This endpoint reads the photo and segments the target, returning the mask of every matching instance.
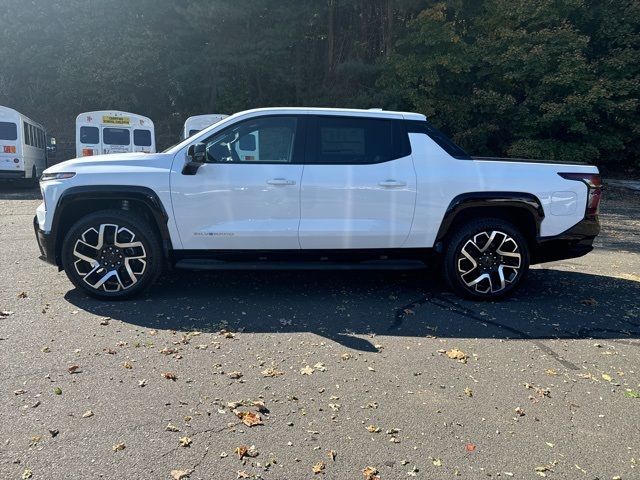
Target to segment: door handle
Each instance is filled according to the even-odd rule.
[[[296,183],[295,181],[287,179],[281,178],[273,178],[275,179],[271,179],[267,180],[267,184],[272,185],[284,186],[289,185],[295,185]]]
[[[379,186],[386,187],[403,187],[407,185],[406,182],[389,179],[379,182]]]

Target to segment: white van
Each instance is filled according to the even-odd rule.
[[[13,109],[0,105],[0,179],[6,179],[19,180],[36,185],[41,174],[47,166],[46,155],[46,132],[43,126],[37,123]]]
[[[154,123],[148,118],[140,115],[119,111],[94,111],[82,113],[76,118],[76,157],[82,157],[103,154],[133,152],[156,153]]]

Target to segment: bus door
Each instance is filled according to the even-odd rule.
[[[102,154],[122,153],[131,152],[132,150],[132,146],[131,129],[127,127],[116,127],[106,126],[101,127],[102,147]]]
[[[0,170],[17,170],[24,169],[19,157],[21,154],[20,144],[18,132],[18,127],[16,123],[11,121],[0,121]]]

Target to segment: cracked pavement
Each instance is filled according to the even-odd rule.
[[[603,231],[592,253],[582,258],[533,267],[525,286],[514,297],[498,303],[471,303],[446,292],[434,272],[180,272],[162,278],[148,293],[132,301],[112,303],[92,300],[74,289],[63,273],[40,261],[31,223],[38,194],[1,186],[0,191],[0,312],[0,416],[0,479],[40,478],[233,479],[364,479],[363,469],[374,466],[380,479],[423,478],[477,478],[624,479],[640,478],[640,398],[633,398],[640,390],[640,193],[618,188],[607,189],[602,208]],[[238,416],[239,412],[254,412],[264,424],[247,427]],[[237,447],[254,445],[251,455],[238,458]],[[457,361],[446,354],[457,348],[466,358]]]

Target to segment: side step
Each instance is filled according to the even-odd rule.
[[[177,261],[174,268],[190,270],[203,270],[207,271],[214,270],[323,270],[408,270],[421,269],[426,267],[425,263],[418,260],[375,260],[360,262],[359,263],[311,261],[305,262],[287,261],[264,261],[228,262],[210,259],[185,259]]]

